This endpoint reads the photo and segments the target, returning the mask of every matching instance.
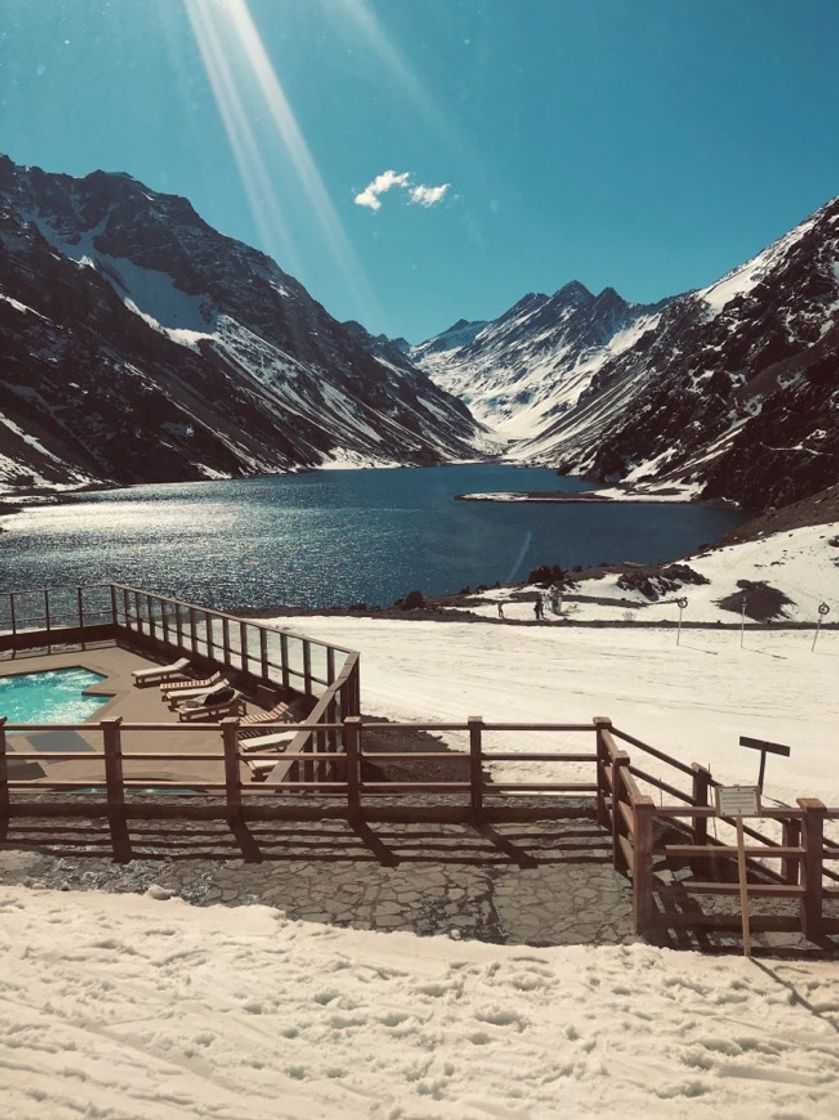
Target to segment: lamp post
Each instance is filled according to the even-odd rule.
[[[811,654],[815,649],[816,644],[819,634],[823,619],[829,614],[830,608],[828,604],[823,602],[818,605],[818,616],[817,625],[811,649]]]
[[[685,597],[681,597],[676,600],[676,602],[679,608],[679,616],[677,632],[677,647],[680,643],[680,639],[682,624],[682,618],[684,609],[688,606],[688,599]]]

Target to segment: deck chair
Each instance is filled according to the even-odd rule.
[[[286,750],[298,733],[294,731],[289,731],[256,736],[246,739],[242,746],[242,750],[246,753],[253,752],[280,753]]]
[[[216,671],[209,677],[199,680],[194,680],[179,682],[177,687],[161,686],[161,700],[166,703],[178,702],[183,699],[193,698],[200,694],[216,687],[225,680],[220,671]]]
[[[207,719],[214,720],[220,720],[227,717],[243,715],[246,710],[243,694],[235,689],[231,689],[232,695],[221,702],[208,704],[195,700],[187,701],[177,709],[178,718],[179,722],[188,722]]]
[[[185,676],[190,664],[188,658],[181,658],[171,664],[135,670],[131,672],[135,686],[149,685],[173,681]],[[161,684],[161,688],[168,687],[168,684]]]
[[[187,703],[195,701],[205,704],[220,693],[232,688],[231,684],[226,678],[222,678],[217,682],[209,687],[186,691],[174,694],[168,705],[169,709],[173,711]]]
[[[279,702],[270,711],[255,713],[241,720],[239,736],[241,740],[262,734],[258,725],[268,723],[294,723],[295,719],[287,703]]]
[[[288,750],[298,732],[290,731],[256,736],[240,743],[242,754],[242,759],[251,772],[252,780],[261,782],[266,780],[277,764],[283,753]],[[249,758],[250,753],[264,753],[277,754],[276,759]]]

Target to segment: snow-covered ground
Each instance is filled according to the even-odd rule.
[[[0,1049],[4,1116],[12,1120],[147,1120],[275,1120],[282,1117],[394,1120],[546,1120],[567,1117],[722,1120],[833,1120],[839,1110],[839,969],[830,962],[748,962],[740,957],[715,958],[638,946],[536,949],[330,928],[292,921],[266,906],[193,908],[177,899],[0,889],[0,936],[4,965],[0,1002]]]
[[[0,886],[0,1057],[4,1115],[13,1120],[151,1120],[321,1118],[385,1120],[551,1120],[555,1117],[637,1120],[833,1120],[839,1113],[839,967],[832,961],[711,957],[642,945],[537,948],[342,929],[288,920],[282,912],[261,906],[195,908],[178,899]],[[677,648],[673,631],[659,629],[491,626],[483,623],[308,617],[281,620],[282,627],[360,650],[364,710],[397,719],[459,721],[476,712],[491,722],[586,721],[596,714],[687,761],[708,762],[723,781],[754,780],[758,757],[736,745],[741,733],[790,744],[792,758],[769,760],[766,794],[784,802],[809,793],[839,806],[839,692],[839,633],[826,631],[811,654],[811,632],[749,631],[742,649],[737,631],[689,630]],[[488,733],[486,747],[516,750],[569,746],[552,734]],[[551,772],[548,763],[517,763],[505,772],[534,778]]]
[[[817,622],[819,604],[826,603],[830,609],[827,621],[839,621],[839,522],[808,526],[700,553],[683,561],[711,582],[704,585],[687,584],[651,602],[641,592],[618,587],[618,574],[581,581],[572,591],[573,595],[628,601],[624,604],[564,601],[562,617],[546,611],[545,621],[561,623],[567,619],[652,622],[678,620],[677,598],[683,596],[688,599],[683,621],[709,623],[740,621],[738,613],[719,608],[718,601],[738,592],[737,580],[763,583],[784,593],[791,602],[784,605],[777,621]],[[510,596],[522,589],[504,588],[481,593],[489,602],[468,608],[473,613],[487,617],[497,617],[497,602],[502,602],[506,618],[533,620],[534,589],[529,602],[513,601]]]
[[[697,497],[702,487],[698,483],[669,483],[663,486],[650,484],[632,489],[617,487],[598,487],[590,491],[563,494],[560,498],[551,493],[525,492],[478,492],[462,495],[460,500],[497,502],[545,502],[550,503],[565,502],[604,501],[643,504],[658,504],[662,503],[675,504],[687,502]],[[597,496],[592,498],[589,494]]]
[[[360,651],[364,711],[393,719],[463,721],[471,714],[481,714],[487,722],[576,722],[609,715],[616,726],[688,763],[710,764],[716,777],[727,783],[755,781],[758,755],[737,745],[740,734],[791,745],[791,759],[771,758],[767,765],[767,795],[794,804],[797,796],[820,796],[827,804],[839,806],[839,688],[839,632],[825,631],[811,654],[811,631],[747,632],[742,650],[738,631],[685,630],[677,647],[675,630],[634,628],[512,627],[460,622],[401,621],[331,617],[279,620],[284,627]],[[560,749],[586,749],[584,738],[543,733],[488,732],[487,749],[518,751]],[[559,780],[552,763],[502,763],[509,777]],[[593,780],[589,764],[565,764],[561,775],[571,780]],[[652,758],[638,755],[639,766],[674,778]],[[445,737],[459,746],[458,732]]]

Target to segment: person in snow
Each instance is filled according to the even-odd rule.
[[[503,606],[503,603],[499,601],[497,605],[497,614],[499,619],[503,619],[505,618]]]
[[[534,614],[536,620],[543,620],[544,616],[543,600],[540,594],[537,594],[534,606]]]

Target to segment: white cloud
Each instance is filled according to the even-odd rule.
[[[449,189],[450,185],[448,182],[437,186],[418,185],[410,188],[409,192],[411,202],[419,204],[426,208],[432,206],[441,201]]]
[[[362,192],[355,196],[354,200],[355,204],[369,208],[374,211],[378,211],[381,207],[379,196],[395,186],[402,187],[408,186],[410,176],[408,172],[398,173],[393,170],[386,170],[374,178]]]
[[[391,169],[378,174],[354,199],[356,205],[366,207],[375,212],[381,208],[380,196],[395,187],[407,190],[410,203],[429,208],[442,200],[450,187],[449,183],[432,186],[411,183],[411,172],[398,173]]]

